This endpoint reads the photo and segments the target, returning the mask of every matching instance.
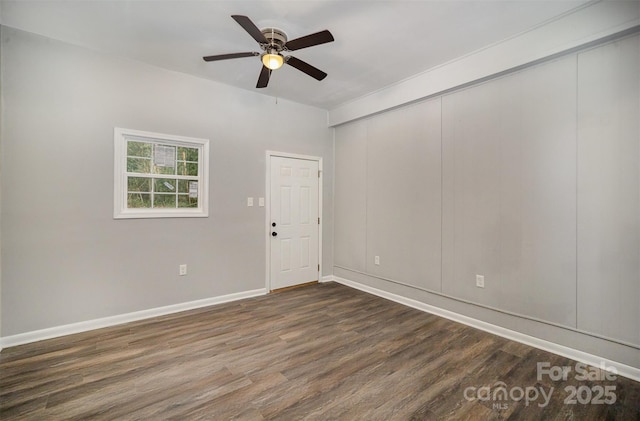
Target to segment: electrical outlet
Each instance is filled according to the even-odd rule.
[[[184,276],[187,275],[187,266],[186,264],[183,264],[179,265],[179,274],[180,276]]]
[[[476,286],[480,288],[484,288],[485,287],[484,280],[484,276],[482,275],[476,275]]]
[[[379,256],[375,256],[374,259],[374,264],[376,265],[380,265],[380,258]]]

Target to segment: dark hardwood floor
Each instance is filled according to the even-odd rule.
[[[0,419],[5,420],[201,420],[265,420],[432,420],[502,420],[640,420],[640,383],[619,377],[614,381],[577,381],[573,372],[565,381],[554,381],[548,376],[538,377],[537,362],[548,362],[550,366],[576,366],[573,361],[416,310],[337,284],[327,283],[186,312],[5,349],[0,354]],[[598,399],[615,398],[615,404],[597,404],[595,399],[607,385],[607,392]],[[565,403],[574,387],[579,392],[576,404]],[[506,396],[494,393],[502,386]]]

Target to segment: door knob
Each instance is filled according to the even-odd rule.
[[[277,232],[273,232],[270,234],[274,237],[276,237],[278,235]]]
[[[272,227],[276,227],[276,223],[274,221],[272,224]]]

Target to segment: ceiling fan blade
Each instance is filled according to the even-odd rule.
[[[266,38],[253,22],[246,16],[240,15],[232,15],[231,17],[247,32],[259,43],[264,43],[268,44],[268,40]]]
[[[334,41],[332,34],[327,30],[322,31],[305,36],[288,41],[285,45],[285,48],[291,51],[299,50],[300,49],[322,44]]]
[[[256,87],[257,88],[263,88],[267,87],[270,78],[271,70],[266,67],[267,66],[262,66],[262,67],[258,80]]]
[[[303,61],[292,56],[288,56],[286,59],[286,63],[290,65],[312,77],[320,81],[324,79],[327,75],[326,73],[307,63]]]
[[[209,61],[214,61],[232,59],[238,58],[251,57],[260,55],[260,53],[254,52],[241,52],[243,53],[238,53],[224,54],[208,56],[203,57],[204,61],[211,62]]]

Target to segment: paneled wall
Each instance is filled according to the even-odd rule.
[[[572,56],[443,97],[442,102],[443,126],[443,178],[445,194],[443,198],[443,293],[498,308],[571,327],[576,327],[576,136],[576,58]],[[485,288],[476,288],[476,273],[485,277]]]
[[[569,345],[580,349],[589,338],[599,337],[603,346],[583,350],[608,354],[611,344],[628,349],[626,363],[640,368],[640,149],[640,37],[635,36],[556,59],[488,82],[336,128],[335,241],[335,274],[393,292],[415,297],[442,297],[481,308],[496,310],[506,327],[530,326],[530,321],[541,322],[524,333],[552,340],[571,336]],[[485,288],[476,287],[476,275],[484,275]],[[451,305],[453,312],[463,307]]]
[[[578,253],[578,325],[580,329],[640,345],[640,99],[640,37],[636,37],[579,54],[578,99],[578,215],[577,219]]]
[[[336,233],[340,233],[339,237],[334,237],[334,257],[338,259],[337,264],[358,271],[365,271],[366,265],[366,240],[367,220],[366,216],[367,154],[367,131],[366,122],[358,121],[340,128],[335,133],[335,177],[340,177],[340,190],[334,190],[334,212],[340,214],[340,219],[334,221],[334,228]]]
[[[408,283],[431,289],[440,289],[441,231],[440,225],[441,213],[441,177],[440,104],[437,100],[414,105],[400,111],[389,112],[371,120],[368,125],[367,148],[367,175],[366,196],[367,200],[366,253],[366,272],[380,277],[401,279]],[[379,265],[374,259],[379,256]],[[415,265],[418,260],[421,264]]]

